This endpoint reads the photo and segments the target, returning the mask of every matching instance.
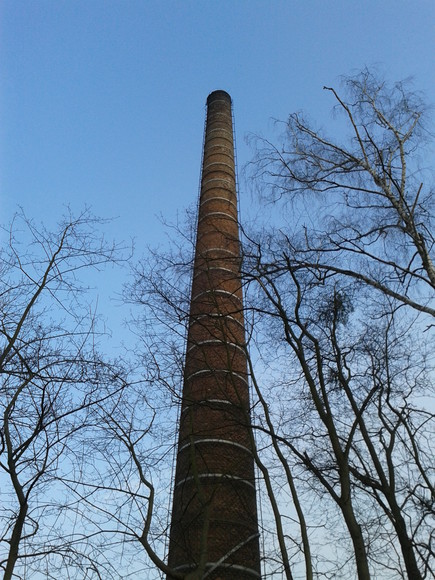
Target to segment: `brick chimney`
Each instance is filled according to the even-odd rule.
[[[260,578],[260,556],[250,412],[242,290],[240,272],[240,252],[231,99],[225,91],[218,90],[208,95],[201,187],[185,368],[169,549],[168,564],[176,573],[191,574],[189,578],[213,580],[251,580]]]

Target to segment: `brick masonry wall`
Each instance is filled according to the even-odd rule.
[[[231,102],[229,95],[223,91],[215,91],[207,99],[207,115],[197,236],[185,370],[168,562],[175,571],[188,573],[196,570],[203,556],[207,580],[260,579],[260,560],[253,457],[251,450],[252,434],[250,430],[248,377],[246,360],[242,289],[240,275],[240,257]]]

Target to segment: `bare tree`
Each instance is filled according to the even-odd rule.
[[[101,223],[86,212],[76,217],[68,214],[54,233],[37,226],[21,212],[15,216],[9,230],[1,233],[8,242],[1,255],[0,326],[0,389],[1,399],[0,450],[1,485],[3,498],[0,516],[0,566],[6,578],[29,578],[38,572],[48,578],[58,577],[59,571],[76,569],[82,577],[100,576],[94,549],[87,540],[86,531],[77,521],[78,509],[68,492],[66,481],[80,469],[86,450],[85,443],[90,431],[95,429],[95,410],[105,408],[120,396],[126,384],[121,366],[101,355],[98,349],[99,327],[94,307],[81,280],[85,279],[85,271],[98,269],[121,258],[120,249],[105,242],[96,231]]]
[[[423,118],[424,108],[417,96],[400,83],[391,88],[365,70],[360,76],[346,80],[347,96],[343,97],[334,89],[328,87],[351,135],[334,139],[312,128],[301,114],[292,114],[285,126],[284,144],[279,147],[260,139],[253,171],[263,200],[272,200],[292,208],[285,227],[264,229],[260,236],[252,234],[246,245],[245,278],[251,281],[252,308],[267,322],[269,340],[281,345],[282,362],[288,357],[287,367],[300,369],[300,388],[294,388],[289,415],[305,416],[303,428],[280,417],[280,430],[266,429],[310,475],[314,491],[334,501],[351,538],[353,557],[359,578],[370,578],[379,567],[394,577],[423,578],[433,574],[433,457],[429,441],[433,434],[434,414],[423,403],[431,393],[431,361],[427,356],[434,308],[433,243],[433,192],[419,167],[421,147],[424,143]]]
[[[427,356],[422,344],[418,345],[413,332],[399,324],[391,311],[384,319],[363,321],[369,312],[361,296],[359,311],[353,309],[353,301],[358,302],[355,292],[351,299],[344,289],[334,291],[330,297],[324,283],[318,288],[309,287],[290,269],[285,277],[282,271],[278,279],[262,275],[257,281],[265,298],[256,307],[267,322],[270,343],[279,343],[280,380],[288,385],[286,392],[269,384],[269,399],[264,393],[260,398],[267,401],[268,425],[263,420],[258,428],[269,435],[291,464],[299,465],[306,471],[309,485],[327,507],[327,496],[334,501],[345,524],[353,546],[353,558],[360,578],[370,578],[375,569],[384,568],[384,577],[394,570],[393,577],[423,578],[433,570],[433,456],[430,443],[434,425],[434,414],[419,402],[432,392]],[[299,370],[299,381],[291,381],[295,368]],[[273,397],[279,394],[280,406],[274,404]],[[306,519],[311,522],[313,514],[306,512]]]
[[[292,114],[284,125],[283,143],[279,146],[264,139],[256,139],[257,155],[251,167],[256,185],[264,199],[290,203],[297,223],[301,225],[294,236],[282,231],[288,245],[286,255],[291,259],[293,268],[300,267],[323,279],[344,276],[350,278],[421,312],[435,315],[432,299],[435,287],[433,217],[433,185],[428,172],[421,167],[424,157],[424,148],[429,136],[425,129],[425,106],[417,93],[413,92],[407,83],[396,83],[392,87],[365,69],[361,74],[344,80],[346,93],[343,97],[332,87],[323,87],[335,100],[335,113],[345,125],[338,124],[336,139],[329,137],[324,130],[317,130],[299,113]],[[274,269],[287,266],[285,257],[273,264]]]

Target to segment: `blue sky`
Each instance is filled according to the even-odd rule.
[[[2,0],[0,7],[1,78],[0,205],[2,223],[7,222],[19,203],[30,216],[52,224],[67,204],[78,211],[87,203],[99,217],[117,217],[108,232],[119,239],[134,237],[139,254],[165,238],[158,214],[169,220],[197,199],[206,94],[219,87],[228,91],[234,100],[239,170],[252,155],[243,138],[249,132],[273,135],[272,117],[283,119],[294,110],[304,109],[321,121],[330,121],[331,98],[322,90],[322,85],[338,85],[340,76],[374,64],[393,81],[413,75],[416,87],[424,92],[430,104],[435,104],[435,80],[433,62],[435,51],[435,2],[431,0],[322,0],[213,0],[158,1],[151,0]],[[250,194],[242,187],[242,207],[250,205]]]

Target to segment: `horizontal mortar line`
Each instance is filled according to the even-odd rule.
[[[209,289],[199,293],[192,297],[191,302],[192,303],[198,298],[201,296],[209,294],[222,294],[236,298],[239,302],[242,302],[242,299],[232,292],[226,290],[218,289]]]
[[[226,168],[213,168],[209,165],[203,168],[202,175],[202,182],[206,182],[210,179],[218,179],[229,180],[233,181],[235,178],[235,172],[230,171]],[[211,177],[217,174],[215,173],[219,173],[222,175],[219,177]],[[216,165],[224,165],[222,164],[213,164]]]
[[[199,256],[200,257],[205,259],[206,258],[211,260],[215,259],[217,260],[222,258],[208,258],[206,255],[207,253],[215,251],[224,252],[231,255],[238,259],[240,259],[240,255],[236,252],[232,252],[232,251],[222,247],[210,247],[212,248],[208,248],[200,253]]]
[[[191,326],[198,322],[199,325],[201,319],[207,318],[208,319],[212,318],[213,319],[221,319],[226,322],[226,321],[230,321],[236,323],[241,329],[245,330],[245,326],[243,322],[228,314],[214,313],[206,314],[191,315]]]
[[[233,145],[233,135],[232,128],[225,127],[219,126],[221,127],[208,128],[206,132],[206,145],[210,141],[217,139],[222,139],[227,141]],[[220,132],[221,134],[217,136],[212,134],[216,132]],[[226,135],[222,135],[222,133],[226,133]]]
[[[182,414],[188,410],[192,410],[192,406],[201,405],[207,406],[208,403],[217,404],[221,404],[233,406],[235,405],[235,403],[226,399],[201,399],[201,400],[190,402],[184,406],[184,407],[181,411]]]
[[[209,130],[205,138],[204,155],[205,160],[210,153],[210,149],[214,148],[219,146],[224,147],[229,151],[231,151],[232,158],[234,154],[234,145],[231,132],[224,129],[213,129],[212,132],[220,131],[220,134],[215,135],[211,135]],[[227,133],[222,135],[222,132]]]
[[[246,352],[243,346],[236,343],[229,342],[225,339],[221,340],[217,339],[206,339],[208,340],[197,341],[186,351],[190,353],[193,349],[204,346],[204,345],[209,344],[222,345],[235,348],[239,350],[245,354]]]
[[[201,181],[203,181],[203,186],[208,185],[214,182],[218,182],[222,183],[229,184],[235,188],[235,182],[233,178],[229,178],[229,179],[221,177],[222,178],[205,178]]]
[[[208,131],[212,131],[216,129],[222,129],[229,132],[233,133],[232,119],[230,115],[229,111],[218,110],[213,112],[213,115],[207,118],[207,127]]]
[[[204,567],[211,568],[215,567],[218,568],[226,568],[238,570],[246,573],[256,577],[257,578],[261,578],[261,575],[255,570],[251,568],[240,565],[223,563],[219,564],[215,562],[207,562]],[[171,568],[176,571],[180,570],[193,569],[197,568],[197,565],[188,564],[184,564]]]
[[[221,142],[221,147],[225,147],[233,153],[234,151],[233,142],[233,138],[232,140],[233,134],[232,127],[231,125],[229,130],[228,127],[218,127],[210,125],[207,126],[206,132],[209,136],[213,140],[217,138],[215,136],[211,136],[210,133],[217,131],[223,131],[229,135],[231,135],[231,139],[227,138],[227,135],[222,138],[229,143],[230,143],[230,145],[222,143]],[[217,144],[216,143],[211,146],[217,146]]]
[[[214,189],[222,189],[231,193],[231,195],[236,195],[236,186],[235,179],[225,179],[222,177],[208,177],[201,180],[201,189],[202,193],[206,193]],[[220,181],[220,185],[213,185],[213,181]],[[212,187],[206,187],[211,186]]]
[[[212,122],[213,123],[208,123],[206,133],[206,143],[208,139],[209,140],[220,139],[224,139],[233,145],[233,128],[229,118],[227,123],[216,123],[216,121]],[[213,133],[216,133],[219,132],[219,135],[213,135]]]
[[[178,453],[182,452],[185,449],[191,446],[194,446],[198,444],[206,443],[221,444],[230,445],[241,449],[245,451],[252,456],[252,451],[243,445],[239,443],[228,440],[216,438],[202,438],[200,439],[196,439],[187,443],[183,445],[178,449]]]
[[[220,94],[216,94],[216,98],[214,99],[207,100],[208,113],[207,114],[211,117],[216,115],[220,115],[224,114],[231,115],[231,108],[229,105],[230,101],[232,103],[230,95],[223,90]],[[213,106],[218,103],[225,103],[225,106],[215,107]],[[229,99],[225,98],[225,95],[228,95]]]
[[[236,185],[234,180],[227,180],[223,178],[213,178],[210,177],[202,179],[201,184],[201,190],[200,199],[207,195],[211,192],[220,194],[224,193],[228,196],[234,198],[234,204],[236,203],[236,199],[237,195],[236,190]],[[231,201],[227,196],[226,201]]]
[[[199,406],[205,407],[210,409],[214,405],[223,405],[229,407],[235,407],[238,411],[242,411],[245,413],[249,412],[248,408],[240,405],[242,401],[231,401],[227,399],[213,399],[203,399],[197,400],[189,399],[189,402],[184,404],[183,408],[181,410],[181,415],[183,415],[188,411],[197,411]],[[237,424],[240,425],[240,423]]]
[[[200,200],[205,196],[210,194],[210,192],[219,194],[224,193],[229,196],[225,198],[227,202],[232,202],[228,197],[234,198],[234,204],[236,204],[236,199],[237,197],[235,181],[232,180],[230,181],[219,178],[210,178],[202,180],[201,187]],[[219,183],[211,183],[213,182],[221,182]]]
[[[209,168],[213,166],[224,166],[230,168],[232,173],[235,173],[234,166],[233,164],[222,161],[214,161],[209,163],[203,164],[202,170],[203,172]]]
[[[207,118],[207,126],[209,127],[216,123],[224,117],[227,125],[232,126],[232,115],[230,109],[226,106],[224,107],[214,107],[213,111],[208,111]],[[214,102],[218,103],[219,101]]]
[[[235,277],[230,280],[238,279],[239,277],[238,267],[237,270],[232,269],[223,267],[224,266],[208,266],[207,264],[207,268],[203,270],[197,271],[193,277],[194,278],[196,278],[201,275],[206,274],[208,272],[213,270],[222,271],[228,272],[234,275],[234,276]],[[229,280],[224,280],[227,281]]]
[[[251,482],[247,480],[240,477],[226,474],[222,473],[207,473],[203,474],[198,474],[193,476],[189,476],[184,478],[175,485],[175,488],[179,487],[179,486],[197,478],[200,479],[221,479],[237,481],[245,484],[251,487],[255,490],[255,485]]]
[[[233,183],[234,179],[233,176],[228,174],[228,176],[226,175],[222,177],[206,178],[202,180],[208,182],[216,181],[220,181],[229,182]]]
[[[223,150],[223,145],[219,144],[215,144],[213,145],[209,144],[209,145],[203,159],[202,170],[202,174],[209,165],[225,165],[231,169],[231,173],[235,174],[235,161],[233,152],[232,148],[228,147],[227,149]],[[228,158],[228,161],[224,160],[219,161],[213,160],[216,156]]]
[[[200,206],[202,206],[211,201],[219,200],[220,201],[224,201],[228,203],[237,209],[237,204],[233,202],[233,201],[222,196],[214,196],[201,201]]]
[[[228,105],[229,101],[221,98],[217,98],[219,99],[211,100],[208,104],[209,107],[212,107],[212,110],[209,110],[208,116],[210,117],[223,116],[223,115],[228,116],[229,119],[231,114],[230,112],[231,110]],[[225,103],[225,107],[215,107],[213,106],[218,103]]]
[[[235,161],[234,156],[234,149],[225,143],[208,143],[207,150],[204,154],[203,163],[207,163],[209,159],[215,155],[222,155],[222,157],[228,157],[233,165]]]
[[[203,167],[202,172],[202,183],[210,179],[230,179],[231,181],[235,179],[235,172],[230,170],[229,165],[222,163],[213,163]],[[220,178],[215,176],[217,173],[220,174]],[[225,165],[225,167],[221,166]]]
[[[222,144],[217,143],[213,144],[209,143],[207,149],[206,153],[204,156],[205,163],[208,159],[208,157],[215,155],[221,155],[229,158],[233,164],[234,160],[234,151],[232,147]]]
[[[231,128],[231,134],[233,129],[232,124],[232,119],[228,110],[218,110],[213,112],[211,116],[207,118],[207,129],[212,130],[215,128],[222,128],[229,131]]]
[[[232,117],[231,110],[231,106],[228,100],[220,99],[212,100],[208,105],[208,109],[207,116],[210,121],[212,117],[216,118],[218,116],[225,116],[229,119],[233,118]],[[220,103],[220,106],[214,106]],[[221,105],[224,104],[224,106]]]
[[[212,216],[224,216],[228,219],[236,223],[238,223],[238,222],[237,218],[236,218],[230,214],[225,212],[213,211],[215,212],[210,212],[206,213],[200,217],[198,221],[200,222],[203,220]],[[224,233],[217,229],[213,229],[212,231],[211,229],[211,233],[216,233],[216,231],[219,233]]]
[[[231,98],[231,96],[229,100],[227,99],[220,98],[212,99],[209,104],[210,106],[216,103],[225,103],[227,106],[229,102],[232,102]],[[218,113],[219,112],[215,111],[212,113],[213,115]],[[229,110],[226,106],[226,110],[228,110],[229,112]]]
[[[207,126],[212,127],[213,124],[217,122],[217,118],[218,116],[223,117],[225,117],[227,122],[224,124],[231,128],[229,129],[227,127],[223,127],[224,129],[229,131],[231,129],[231,135],[232,133],[232,117],[229,112],[230,111],[215,111],[212,115],[208,116],[208,121]],[[209,130],[211,131],[216,130],[216,128],[212,128]]]
[[[230,374],[235,377],[239,378],[241,380],[249,386],[248,380],[242,375],[229,369],[215,369],[209,368],[211,369],[203,369],[195,372],[185,377],[185,381],[189,380],[194,377],[201,374],[206,374],[208,373],[214,375],[212,374],[219,373],[226,373]]]
[[[207,114],[209,122],[210,121],[219,117],[225,116],[229,120],[232,118],[231,109],[229,105],[229,102],[222,99],[216,99],[207,104],[209,108]],[[219,103],[225,103],[225,106],[219,105],[221,106],[214,106]]]

